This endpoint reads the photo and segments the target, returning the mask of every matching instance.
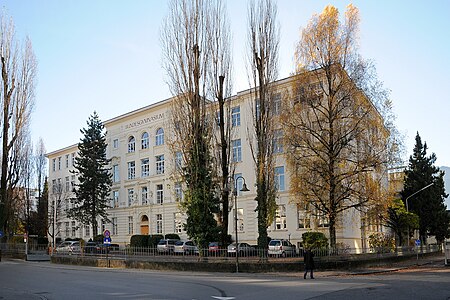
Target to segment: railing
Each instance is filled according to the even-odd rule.
[[[101,247],[100,250],[88,250],[88,247],[84,248],[80,248],[62,252],[54,251],[52,255],[59,256],[73,255],[83,257],[104,257],[108,255],[111,259],[148,259],[155,260],[162,259],[185,260],[198,260],[200,254],[198,250],[186,252],[178,253],[172,249],[168,251],[164,251],[155,247],[137,247],[122,246],[118,247]],[[382,248],[372,249],[351,248],[341,249],[314,249],[313,252],[317,259],[363,259],[377,257],[399,256],[408,255],[419,253],[441,252],[441,248],[437,245],[426,245],[422,247],[406,247],[395,249]],[[281,255],[268,255],[267,249],[253,249],[239,251],[239,257],[241,261],[255,261],[265,257],[270,261],[286,260],[303,257],[303,249],[296,249],[295,254]],[[201,257],[206,257],[212,261],[227,261],[234,260],[236,255],[235,250],[231,251],[227,249],[201,249]],[[17,244],[12,244],[0,243],[0,248],[4,256],[13,255],[24,255],[26,252],[26,245],[21,243]],[[28,245],[28,254],[39,253],[51,253],[46,245]]]

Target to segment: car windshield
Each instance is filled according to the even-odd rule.
[[[174,244],[177,246],[181,246],[185,243],[182,241],[178,241]]]
[[[273,241],[270,241],[269,245],[272,246],[276,246],[280,245],[280,241],[276,241],[272,240]]]
[[[160,240],[158,244],[161,245],[165,245],[166,244],[166,240]]]

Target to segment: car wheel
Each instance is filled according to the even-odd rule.
[[[285,256],[286,258],[286,252],[282,252],[281,256],[284,258]]]

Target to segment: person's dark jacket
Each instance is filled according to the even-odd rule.
[[[304,252],[304,265],[306,270],[311,270],[315,268],[314,261],[314,254],[309,250],[308,250]]]

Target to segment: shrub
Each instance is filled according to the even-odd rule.
[[[167,234],[165,235],[165,239],[177,239],[179,240],[180,238],[178,234],[172,233],[171,234]]]
[[[376,233],[369,236],[369,247],[370,247],[372,251],[379,253],[388,252],[395,250],[395,240],[393,236],[388,234],[380,233]]]
[[[149,236],[147,235],[133,235],[130,239],[130,247],[148,247],[148,242]]]
[[[104,239],[104,236],[102,234],[94,236],[94,240],[93,241],[97,243],[103,243]]]
[[[38,245],[48,245],[49,242],[47,237],[38,237],[37,240]]]
[[[306,232],[302,234],[303,245],[305,249],[326,249],[328,246],[328,240],[322,232]]]
[[[152,235],[148,236],[148,246],[154,248],[152,247],[156,247],[156,246],[161,239],[163,239],[163,235],[157,234],[156,235]]]

